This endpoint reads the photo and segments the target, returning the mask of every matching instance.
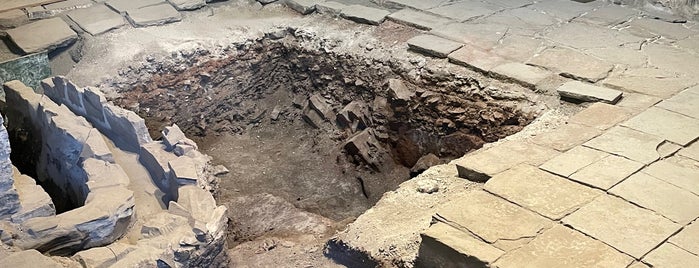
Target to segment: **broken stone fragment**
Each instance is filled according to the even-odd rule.
[[[335,120],[333,110],[331,104],[332,102],[323,97],[318,94],[313,94],[309,99],[308,103],[310,108],[314,109],[324,120],[332,121]]]
[[[396,79],[389,79],[388,90],[389,88],[389,96],[396,100],[407,102],[416,94],[411,90],[404,84],[402,80]]]
[[[428,154],[423,156],[419,158],[415,165],[410,169],[411,177],[414,177],[420,174],[432,166],[438,165],[442,163],[441,159],[435,155],[431,153]]]
[[[425,179],[427,180],[422,180],[417,183],[417,191],[421,193],[424,193],[431,194],[439,191],[439,186],[436,181],[435,181],[431,179]]]
[[[166,212],[162,212],[155,215],[150,216],[149,219],[145,222],[141,228],[141,235],[145,238],[151,238],[166,235],[174,231],[180,227],[189,226],[188,221],[185,217],[180,216],[172,214]]]
[[[167,150],[173,150],[176,144],[181,140],[186,138],[186,136],[185,135],[177,125],[178,124],[173,124],[173,125],[169,127],[165,127],[163,131],[161,132],[162,134],[163,139],[164,143],[167,147]]]
[[[369,165],[372,169],[377,170],[381,166],[380,159],[381,159],[380,152],[381,148],[380,144],[372,134],[371,132],[372,128],[368,128],[349,139],[343,146],[347,154],[354,157],[365,164]]]
[[[349,128],[353,132],[365,129],[369,126],[370,119],[365,103],[361,101],[356,100],[351,102],[340,111],[337,116],[337,121],[342,128]]]
[[[181,156],[168,162],[168,166],[173,180],[177,181],[179,185],[190,184],[196,184],[199,177],[198,172],[198,168],[196,164],[192,158],[185,156]]]
[[[214,176],[221,176],[229,173],[230,172],[225,166],[221,165],[218,165],[213,167],[213,171],[212,172]]]
[[[211,194],[195,185],[185,185],[180,187],[179,186],[177,203],[181,205],[185,209],[191,213],[193,218],[198,222],[208,222],[212,217],[211,213],[216,207],[215,200]]]

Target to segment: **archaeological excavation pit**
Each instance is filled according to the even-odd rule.
[[[114,103],[133,111],[145,119],[153,138],[161,136],[158,130],[175,123],[198,144],[201,151],[213,157],[213,162],[227,167],[230,172],[222,176],[217,201],[229,207],[229,247],[263,236],[287,236],[303,233],[329,233],[354,219],[379,200],[383,194],[431,166],[443,163],[517,132],[533,120],[541,109],[528,89],[463,69],[463,73],[452,72],[444,68],[427,68],[423,61],[343,51],[341,41],[316,36],[301,29],[284,28],[267,34],[263,37],[216,49],[199,48],[161,57],[145,56],[144,60],[119,71],[119,76],[101,85],[116,89]]]

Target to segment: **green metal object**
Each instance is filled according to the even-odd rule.
[[[40,88],[40,81],[51,76],[51,69],[50,69],[48,56],[46,52],[42,52],[40,53],[32,54],[0,63],[0,84],[3,84],[8,81],[18,80],[38,92],[43,92]],[[0,97],[4,100],[4,91],[0,90]]]

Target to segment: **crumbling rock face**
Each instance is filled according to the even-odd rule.
[[[4,122],[0,114],[0,219],[9,217],[19,209],[19,198],[16,190],[14,187],[14,182],[12,166],[10,159],[10,150],[11,152],[8,133],[4,125]]]

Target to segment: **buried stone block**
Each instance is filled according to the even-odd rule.
[[[381,146],[378,140],[373,136],[373,129],[368,128],[351,138],[344,144],[344,148],[348,155],[355,157],[355,159],[368,165],[377,171],[381,165],[381,154],[380,150]]]
[[[195,185],[185,185],[178,188],[178,198],[177,203],[181,205],[181,207],[190,212],[192,216],[196,221],[204,223],[209,222],[212,216],[210,213],[216,208],[216,202],[211,194]]]
[[[614,104],[620,100],[622,96],[622,92],[615,90],[584,83],[579,81],[571,81],[560,86],[557,90],[561,97],[586,102],[595,102],[599,101],[611,104]]]

